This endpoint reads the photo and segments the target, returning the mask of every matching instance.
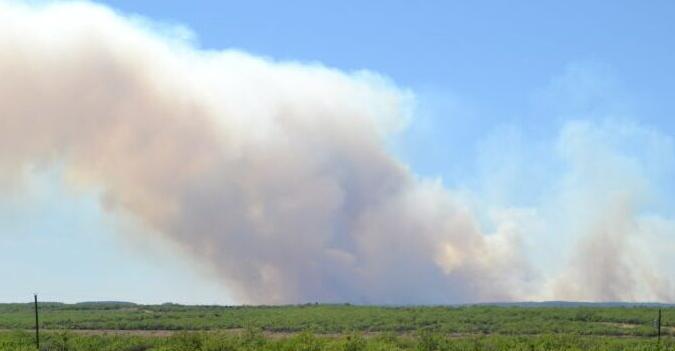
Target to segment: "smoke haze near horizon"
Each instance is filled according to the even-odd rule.
[[[350,302],[388,304],[424,304],[553,299],[596,301],[675,301],[675,272],[670,264],[675,221],[643,210],[658,189],[663,161],[671,158],[672,139],[644,126],[621,122],[594,123],[581,120],[566,122],[557,135],[552,152],[569,165],[554,190],[542,197],[541,206],[502,208],[490,213],[491,226],[482,225],[472,199],[437,180],[418,176],[391,153],[387,144],[415,118],[415,95],[373,71],[344,72],[317,64],[279,62],[234,50],[212,51],[198,50],[177,30],[157,33],[102,6],[80,3],[33,6],[0,3],[0,181],[7,187],[19,187],[26,173],[41,168],[63,167],[69,186],[101,192],[100,202],[109,213],[135,218],[150,236],[157,234],[183,248],[191,257],[209,267],[239,303]],[[568,239],[570,244],[557,269],[541,269],[531,253],[546,231]],[[620,146],[627,142],[643,145],[636,156],[622,151]],[[657,254],[654,242],[666,244],[663,253]]]

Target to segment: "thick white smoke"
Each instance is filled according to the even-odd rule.
[[[6,171],[34,162],[61,162],[81,180],[103,187],[106,207],[138,216],[146,226],[185,246],[194,256],[211,263],[240,301],[273,303],[321,300],[397,303],[402,302],[444,302],[483,299],[509,299],[508,290],[500,286],[519,274],[506,258],[508,249],[481,235],[468,212],[453,201],[438,184],[419,181],[385,151],[383,137],[404,122],[412,97],[371,73],[346,74],[318,66],[271,62],[237,52],[199,52],[182,45],[170,44],[139,29],[101,7],[68,3],[35,10],[4,5],[0,11],[0,32],[1,160]]]
[[[74,181],[103,189],[102,203],[109,211],[134,216],[146,227],[181,245],[196,258],[209,264],[241,303],[279,303],[314,301],[343,301],[377,303],[448,303],[522,299],[530,296],[563,297],[586,299],[674,299],[672,291],[643,284],[638,291],[623,277],[629,262],[620,259],[633,224],[626,216],[631,210],[632,197],[606,198],[608,215],[629,221],[614,223],[590,239],[578,253],[583,256],[560,277],[542,278],[536,275],[522,249],[519,211],[503,211],[493,233],[482,233],[470,210],[437,181],[420,179],[387,152],[384,140],[406,124],[415,98],[376,74],[366,72],[346,73],[316,65],[271,61],[235,51],[207,52],[151,33],[103,7],[87,4],[56,4],[37,8],[0,3],[0,169],[5,180],[18,179],[28,166],[39,164],[63,166]],[[617,274],[587,273],[581,261],[607,248],[606,270]],[[590,221],[584,230],[607,226]],[[612,245],[596,244],[609,234]],[[631,281],[643,279],[636,272],[629,274]],[[541,286],[552,285],[549,296]]]

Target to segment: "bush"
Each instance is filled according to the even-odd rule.
[[[417,334],[417,350],[422,351],[434,351],[439,349],[440,341],[439,336],[435,334],[428,330],[420,330]]]
[[[353,334],[345,337],[343,348],[344,351],[362,351],[366,349],[367,342],[363,337],[357,334]]]

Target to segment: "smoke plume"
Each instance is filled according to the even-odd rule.
[[[272,61],[237,51],[202,51],[170,34],[147,30],[137,23],[98,5],[66,3],[36,7],[0,3],[0,167],[3,182],[15,184],[34,165],[64,167],[71,182],[102,190],[101,203],[109,212],[135,217],[146,229],[182,246],[193,257],[211,267],[240,303],[290,303],[312,301],[347,301],[361,303],[449,303],[522,299],[535,296],[587,299],[674,299],[668,280],[652,277],[662,287],[646,284],[638,271],[644,262],[632,263],[623,254],[636,223],[631,221],[633,196],[642,190],[630,189],[626,197],[608,196],[598,207],[600,214],[580,224],[575,233],[587,231],[574,253],[581,257],[559,276],[548,277],[532,268],[525,250],[520,212],[504,210],[488,234],[482,231],[468,204],[436,180],[419,178],[387,151],[386,139],[401,130],[412,116],[414,95],[374,73],[365,71],[347,73],[315,64]],[[602,258],[602,266],[588,274],[586,259]],[[548,296],[543,286],[552,287]]]

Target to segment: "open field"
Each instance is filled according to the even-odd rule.
[[[301,350],[511,350],[652,350],[656,347],[653,323],[656,313],[655,306],[601,306],[595,305],[558,307],[534,305],[529,306],[389,307],[337,305],[321,305],[241,307],[160,305],[138,305],[122,303],[60,304],[46,303],[41,305],[41,324],[45,349],[52,350]],[[6,304],[0,307],[0,350],[30,350],[33,342],[33,313],[31,304]],[[667,307],[663,309],[662,349],[675,350],[675,308]]]
[[[408,333],[424,329],[446,334],[498,334],[503,335],[562,334],[628,336],[653,336],[655,332],[652,323],[656,316],[656,307],[600,307],[593,305],[578,307],[461,306],[457,307],[392,307],[333,305],[319,305],[242,307],[162,305],[138,305],[121,303],[65,304],[44,303],[40,305],[40,323],[43,329],[70,330],[234,330],[254,328],[273,333],[291,333],[309,331],[320,334],[336,334],[355,331],[368,333],[379,332]],[[31,304],[0,304],[0,330],[32,329],[34,323]],[[668,335],[675,335],[675,308],[663,308],[663,331]]]
[[[254,329],[237,335],[218,332],[178,332],[168,337],[119,335],[82,335],[59,332],[46,334],[42,339],[42,350],[75,351],[229,351],[242,350],[317,351],[324,350],[365,351],[410,350],[426,351],[439,350],[615,350],[675,350],[675,341],[672,337],[662,340],[659,346],[655,340],[633,337],[620,338],[614,337],[566,335],[540,335],[520,336],[488,335],[453,337],[431,332],[421,332],[408,336],[386,333],[367,337],[355,332],[337,336],[319,335],[307,332],[294,334],[279,338],[267,338]],[[34,350],[32,334],[25,332],[1,332],[0,337],[0,349],[21,351]]]

